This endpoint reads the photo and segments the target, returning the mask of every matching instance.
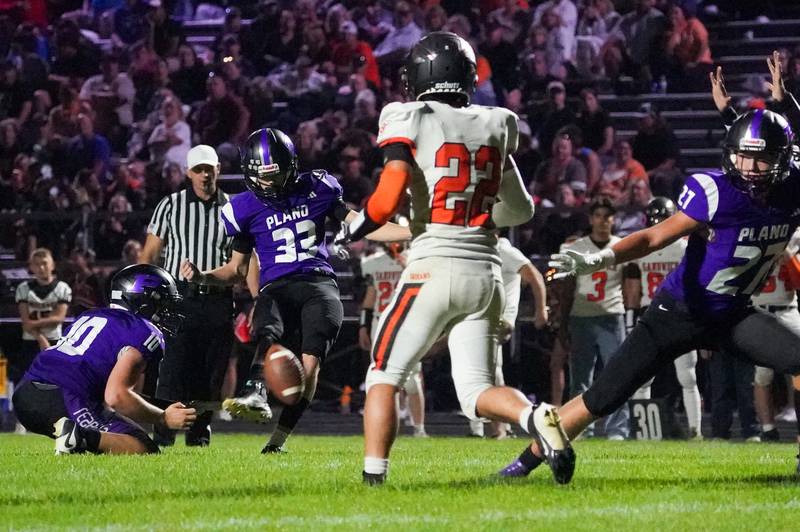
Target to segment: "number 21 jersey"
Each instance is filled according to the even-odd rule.
[[[221,215],[228,236],[242,235],[250,238],[260,263],[260,285],[263,286],[287,275],[302,273],[320,273],[333,276],[333,269],[327,261],[328,251],[324,241],[326,218],[342,205],[342,188],[334,177],[321,169],[300,174],[294,187],[287,197],[271,205],[263,202],[249,190],[235,196],[222,208]]]
[[[662,288],[673,297],[686,303],[692,312],[710,319],[721,318],[749,304],[751,296],[761,287],[788,243],[800,220],[800,173],[794,166],[789,176],[773,187],[765,200],[759,201],[734,186],[727,175],[720,171],[694,174],[688,178],[678,201],[679,209],[688,216],[705,224],[705,229],[690,234],[686,253],[678,266],[666,279]]]
[[[410,229],[413,239],[409,252],[409,262],[431,256],[490,260],[499,265],[500,261],[496,248],[496,238],[492,231],[491,211],[498,191],[506,157],[517,149],[517,116],[507,109],[471,105],[460,109],[437,101],[416,101],[404,103],[390,103],[381,112],[378,142],[380,147],[399,142],[408,145],[417,164],[413,168],[410,190],[412,196]]]

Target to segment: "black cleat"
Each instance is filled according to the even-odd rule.
[[[555,406],[546,403],[542,403],[533,410],[529,419],[528,426],[529,432],[535,437],[541,452],[552,472],[555,481],[560,484],[565,484],[569,483],[574,473],[576,461],[576,455],[565,433],[560,424],[560,420]]]
[[[780,442],[780,436],[778,431],[775,427],[772,430],[766,431],[761,432],[760,437],[762,442]]]
[[[365,485],[372,486],[378,486],[384,484],[386,477],[386,473],[379,474],[369,473],[362,471],[362,480]]]
[[[268,444],[262,449],[261,454],[286,454],[287,452],[280,446],[272,444]]]

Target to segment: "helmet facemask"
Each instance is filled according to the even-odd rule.
[[[761,139],[742,139],[742,143],[749,142],[753,144],[752,148],[743,147],[726,147],[724,151],[723,168],[731,178],[734,186],[754,197],[760,197],[766,194],[772,185],[781,181],[788,175],[791,156],[791,148],[774,151],[767,151]],[[759,146],[755,144],[760,140]]]

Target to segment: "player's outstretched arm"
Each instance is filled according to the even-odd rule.
[[[525,187],[520,174],[512,157],[509,155],[505,161],[504,170],[497,197],[500,201],[493,206],[492,213],[492,219],[497,227],[507,227],[519,225],[526,222],[532,218],[534,213],[534,205],[533,200]]]
[[[633,233],[624,238],[612,246],[595,253],[582,253],[572,250],[567,250],[563,253],[552,255],[549,266],[557,270],[552,279],[558,279],[573,275],[586,275],[607,267],[641,258],[668,245],[682,237],[688,235],[702,227],[703,223],[692,218],[682,212],[678,212],[659,224]]]
[[[196,411],[179,403],[172,404],[165,411],[144,400],[134,389],[140,377],[144,373],[146,362],[140,351],[132,347],[128,347],[119,356],[107,382],[104,394],[104,400],[106,404],[117,412],[140,423],[147,423],[162,424],[172,429],[185,429],[191,426],[196,418]]]

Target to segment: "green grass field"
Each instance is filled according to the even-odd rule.
[[[711,442],[632,442],[578,441],[578,469],[571,486],[555,486],[546,467],[539,468],[528,480],[500,481],[492,474],[524,447],[522,440],[497,441],[460,438],[400,439],[396,446],[388,485],[372,489],[361,485],[361,437],[297,437],[290,440],[290,455],[266,456],[258,454],[264,438],[250,435],[216,435],[210,449],[190,449],[179,445],[158,456],[117,457],[103,456],[52,457],[52,442],[38,436],[0,435],[0,529],[205,530],[340,530],[361,529],[386,530],[523,529],[527,530],[712,529],[740,530],[754,528],[785,530],[800,528],[800,485],[794,475],[794,445],[734,444]]]

